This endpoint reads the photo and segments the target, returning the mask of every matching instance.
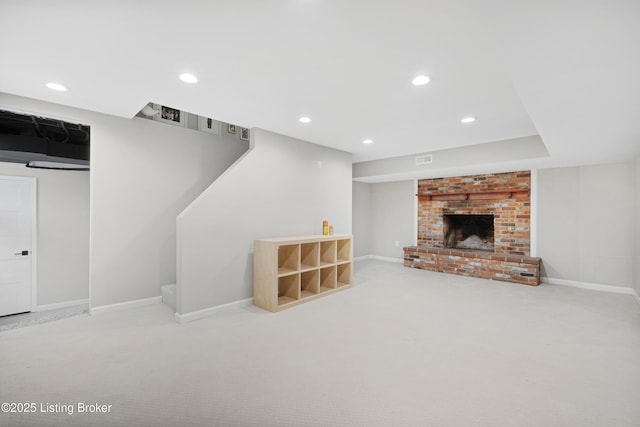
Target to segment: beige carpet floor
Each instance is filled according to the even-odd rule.
[[[401,265],[370,260],[356,263],[354,288],[275,314],[250,306],[187,324],[175,324],[169,307],[161,305],[91,316],[78,316],[49,323],[0,332],[0,402],[35,403],[36,413],[0,413],[0,426],[536,426],[640,426],[640,308],[632,296],[550,285],[533,287],[446,275],[406,268]],[[77,413],[83,405],[111,405],[106,413]]]

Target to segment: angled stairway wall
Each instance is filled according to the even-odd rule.
[[[322,220],[329,220],[334,226],[336,233],[351,233],[351,154],[258,129],[251,129],[251,149],[211,185],[177,217],[177,317],[250,298],[253,291],[253,241],[258,238],[315,234],[320,234]]]
[[[38,304],[62,303],[89,297],[92,309],[158,297],[161,285],[176,282],[176,216],[248,149],[248,144],[236,135],[217,135],[139,118],[123,118],[12,95],[0,92],[0,108],[91,125],[91,169],[88,180],[90,196],[85,192],[86,204],[82,213],[65,195],[78,190],[78,174],[73,183],[59,179],[62,175],[83,173],[75,172],[47,171],[57,179],[42,181],[39,185],[54,201],[38,205],[41,219],[49,218],[50,227],[61,227],[66,231],[73,223],[75,235],[83,226],[88,228],[83,237],[61,250],[55,248],[64,242],[54,236],[58,231],[47,236],[56,242],[39,248],[39,264],[38,291]],[[44,176],[42,172],[30,170],[19,175]],[[68,279],[61,289],[58,284],[60,276]],[[56,262],[62,256],[68,258],[72,254],[71,261]],[[47,235],[39,239],[39,245],[46,245]],[[82,214],[86,216],[81,221],[73,216]],[[41,227],[38,233],[47,232],[47,227]],[[72,216],[69,209],[77,210]]]

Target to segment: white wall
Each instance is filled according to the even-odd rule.
[[[351,211],[352,195],[350,154],[258,129],[252,129],[251,139],[254,148],[217,180],[178,217],[178,271],[177,312],[183,314],[248,298],[253,295],[253,240],[270,237],[321,234],[323,220],[328,220],[334,227],[336,234],[351,234]]]
[[[235,137],[228,138],[143,119],[126,119],[0,93],[0,108],[22,111],[79,122],[91,126],[91,163],[90,182],[91,200],[90,239],[90,295],[92,307],[157,296],[162,285],[176,281],[176,232],[175,217],[249,147]]]
[[[352,223],[354,251],[354,257],[366,256],[371,254],[371,219],[372,215],[371,200],[371,184],[353,181],[352,188],[352,198],[353,202]]]
[[[371,230],[370,255],[397,258],[403,258],[403,247],[413,245],[415,238],[415,225],[416,221],[415,202],[416,198],[414,181],[400,181],[396,182],[371,184]]]
[[[579,212],[579,168],[574,168],[564,168],[542,169],[538,170],[537,195],[538,204],[536,208],[537,214],[537,256],[542,257],[543,267],[542,276],[563,279],[579,280],[579,250],[578,246],[579,236],[578,218]]]
[[[634,269],[633,276],[634,274],[634,287],[637,293],[640,295],[640,156],[635,160],[634,177],[635,207],[635,234],[634,232],[635,240],[635,246]]]
[[[354,256],[372,255],[403,259],[403,247],[414,245],[416,231],[415,192],[415,181],[403,181],[384,183],[364,183],[353,181],[353,217],[354,239]]]
[[[30,177],[37,177],[37,185],[37,305],[45,305],[89,298],[89,173],[85,171],[64,171],[27,168],[22,164],[0,162],[0,175]]]
[[[619,163],[602,165],[547,169],[538,170],[538,204],[537,208],[538,254],[542,259],[544,277],[628,287],[632,284],[635,222],[634,218],[633,163]]]

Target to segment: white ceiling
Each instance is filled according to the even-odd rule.
[[[363,0],[147,1],[55,1],[3,0],[0,4],[0,91],[129,118],[150,101],[247,127],[258,127],[353,153],[355,162],[471,145],[539,134],[551,155],[543,165],[583,164],[626,160],[640,154],[640,0],[577,1],[425,0],[367,1]],[[180,73],[188,71],[198,76],[199,82],[193,86],[177,80]],[[425,73],[433,80],[424,87],[411,86],[412,77]],[[54,92],[43,86],[52,80],[70,87],[67,93]],[[472,125],[462,125],[459,120],[469,114],[478,118]],[[304,114],[312,118],[311,124],[301,125],[297,119]],[[366,137],[375,140],[370,146],[361,143]]]

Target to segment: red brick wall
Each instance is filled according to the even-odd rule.
[[[530,190],[530,171],[513,172],[456,177],[428,179],[418,180],[418,193],[423,194],[446,193],[453,193],[457,192],[464,193],[501,190],[514,190],[518,189],[525,190]]]
[[[420,198],[418,208],[418,246],[444,247],[443,220],[443,214],[473,214],[494,215],[494,253],[510,254],[526,256],[530,255],[530,197],[528,192],[519,194],[517,198],[507,198],[487,200],[469,200],[431,201],[426,198]],[[530,190],[530,171],[525,171],[446,178],[418,180],[418,195],[426,195],[444,193],[476,193],[512,190]]]

